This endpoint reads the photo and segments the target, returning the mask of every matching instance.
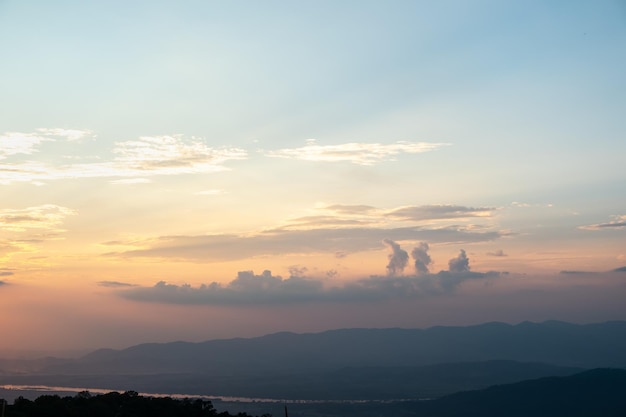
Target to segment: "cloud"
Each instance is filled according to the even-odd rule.
[[[470,270],[469,263],[469,259],[466,254],[465,250],[461,249],[459,254],[456,258],[450,259],[448,263],[450,272],[460,273],[469,272]]]
[[[208,147],[202,140],[194,138],[185,140],[180,134],[171,136],[141,137],[137,140],[117,143],[113,151],[116,155],[115,164],[122,170],[126,170],[152,173],[157,172],[161,174],[173,174],[215,171],[225,169],[220,165],[231,159],[245,159],[247,154],[244,150],[236,148],[228,148],[216,149]]]
[[[78,213],[74,210],[66,207],[50,204],[35,206],[22,209],[4,209],[0,210],[0,228],[11,231],[23,231],[29,229],[48,229],[58,231],[57,226],[61,224],[66,217]]]
[[[308,268],[303,266],[297,265],[293,265],[288,268],[289,273],[291,277],[304,277],[308,271]]]
[[[239,272],[236,279],[225,285],[215,282],[194,287],[187,284],[177,285],[161,281],[151,287],[137,287],[118,290],[117,295],[136,301],[192,305],[202,304],[213,305],[253,305],[309,303],[317,302],[330,303],[341,303],[345,302],[364,303],[398,299],[416,299],[451,294],[463,281],[499,277],[499,272],[481,273],[473,272],[453,273],[445,271],[435,274],[427,274],[419,276],[375,276],[333,286],[325,286],[322,280],[292,276],[286,280],[279,276],[273,276],[271,272],[266,270],[259,276],[250,271]]]
[[[63,137],[68,141],[79,141],[89,136],[93,136],[93,131],[89,130],[69,129],[55,128],[41,128],[36,131],[44,135],[49,136]]]
[[[367,214],[376,213],[380,211],[378,208],[372,206],[364,205],[347,205],[336,204],[332,205],[326,206],[322,209],[342,214],[360,215]]]
[[[5,159],[10,156],[20,154],[30,155],[37,151],[37,146],[43,142],[52,140],[51,139],[43,135],[32,133],[6,132],[0,136],[0,160]]]
[[[424,206],[410,206],[394,209],[387,212],[387,216],[394,217],[406,220],[420,221],[427,220],[450,219],[458,219],[474,217],[490,217],[495,208],[487,207],[468,207],[456,205],[426,205]]]
[[[99,286],[111,288],[117,288],[132,287],[136,286],[133,284],[116,281],[101,281],[97,282],[98,287]]]
[[[122,291],[118,293],[126,298],[138,301],[171,303],[178,304],[200,304],[233,305],[304,302],[319,299],[323,291],[321,282],[298,277],[291,277],[287,279],[272,275],[270,271],[265,271],[260,275],[256,275],[251,271],[242,271],[238,273],[237,278],[226,285],[215,282],[197,287],[192,287],[188,285],[176,285],[161,281],[152,287],[139,287]]]
[[[580,226],[579,229],[588,230],[605,230],[618,229],[622,229],[626,228],[626,215],[617,215],[612,217],[615,219],[609,222],[589,225],[584,226]]]
[[[389,262],[386,267],[389,275],[393,276],[400,272],[401,273],[404,269],[408,261],[408,256],[407,252],[400,248],[400,245],[393,241],[389,239],[383,239],[383,243],[389,247],[393,251],[388,256]]]
[[[418,246],[413,249],[410,256],[414,259],[415,273],[418,275],[428,274],[429,270],[429,266],[432,262],[431,258],[428,253],[429,247],[428,243],[424,242],[420,242]]]
[[[9,270],[0,270],[0,276],[11,276],[15,273]]]
[[[490,241],[500,237],[502,233],[495,231],[470,231],[459,228],[445,228],[433,229],[417,227],[407,227],[397,228],[347,227],[345,228],[326,228],[299,230],[283,229],[273,229],[253,234],[225,234],[186,236],[164,236],[139,242],[135,241],[125,243],[138,248],[121,252],[110,252],[104,256],[165,258],[205,262],[243,259],[257,256],[293,254],[298,253],[333,253],[340,256],[355,252],[380,249],[380,242],[386,239],[393,241],[427,241],[437,243],[464,243]]]
[[[307,141],[305,146],[298,148],[286,148],[278,150],[265,152],[265,155],[269,157],[295,159],[319,162],[348,162],[359,165],[370,166],[385,161],[393,160],[394,156],[404,153],[421,153],[435,150],[449,144],[439,143],[411,142],[399,141],[391,144],[369,143],[349,143],[334,145],[319,145],[312,139]]]
[[[236,278],[227,284],[215,282],[194,287],[187,284],[177,285],[161,281],[151,287],[137,287],[119,290],[118,294],[126,298],[138,301],[181,304],[245,305],[323,302],[368,302],[395,299],[406,299],[430,297],[453,293],[464,281],[500,277],[500,272],[481,273],[469,271],[469,262],[463,249],[458,257],[450,261],[450,271],[442,271],[437,274],[431,274],[419,266],[415,275],[407,276],[397,276],[398,272],[402,272],[408,261],[408,254],[395,242],[386,238],[383,243],[391,249],[392,253],[388,255],[387,276],[371,276],[367,278],[337,284],[327,280],[337,275],[335,270],[328,271],[325,278],[319,279],[304,277],[309,268],[298,265],[289,267],[290,278],[284,279],[266,270],[260,275],[255,275],[253,271],[240,271]],[[427,242],[422,242],[413,250],[422,267],[431,263]],[[111,287],[122,286],[115,283]]]
[[[588,275],[593,274],[593,272],[587,271],[568,270],[562,270],[558,273],[560,274],[567,275]]]
[[[498,257],[504,257],[509,256],[501,249],[499,249],[492,252],[487,252],[488,257],[489,256]]]
[[[246,159],[247,152],[238,148],[210,148],[203,140],[196,138],[186,138],[181,135],[142,137],[136,140],[116,143],[112,151],[115,156],[111,160],[103,162],[49,164],[36,161],[25,161],[0,164],[0,183],[25,182],[37,183],[54,180],[82,178],[108,178],[123,177],[115,183],[130,183],[145,182],[147,176],[207,173],[227,170],[223,165],[226,161]],[[6,134],[0,138],[7,147],[0,151],[0,160],[19,153],[28,154],[34,153],[36,145],[44,141],[56,141],[52,136],[64,135],[69,140],[77,140],[82,138],[80,131],[51,129],[40,129],[40,134]]]

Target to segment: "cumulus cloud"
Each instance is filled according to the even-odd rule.
[[[359,165],[370,166],[385,161],[393,160],[393,157],[399,154],[408,153],[412,154],[432,151],[447,145],[443,143],[412,142],[400,141],[391,144],[371,143],[349,143],[334,145],[318,145],[314,138],[307,141],[305,146],[297,148],[287,148],[264,152],[267,157],[296,159],[320,162],[348,162]]]
[[[408,259],[408,254],[405,250],[401,249],[400,245],[393,241],[389,239],[384,239],[382,242],[390,248],[392,252],[388,256],[389,262],[386,268],[389,275],[395,275],[402,272],[406,266]]]
[[[608,222],[589,225],[584,226],[580,226],[579,229],[588,230],[605,230],[618,229],[622,229],[626,228],[626,215],[617,215],[613,216],[613,220]]]
[[[416,299],[451,294],[465,280],[495,278],[499,276],[498,272],[480,273],[474,272],[452,273],[445,271],[435,274],[404,276],[374,276],[338,285],[325,286],[323,280],[292,276],[286,280],[266,270],[258,276],[252,271],[241,271],[234,280],[227,284],[214,282],[194,287],[187,284],[177,285],[161,281],[151,287],[136,287],[116,290],[121,297],[137,301],[194,305],[198,304],[217,305],[252,305],[310,303],[316,302],[329,303],[339,303],[346,302],[365,303],[399,299]]]
[[[418,275],[426,274],[429,273],[429,266],[432,261],[430,256],[428,253],[429,247],[428,243],[424,242],[420,242],[418,246],[413,249],[410,256],[414,259],[415,273]]]
[[[450,271],[442,271],[436,274],[428,273],[427,265],[431,263],[427,242],[422,242],[414,250],[416,260],[420,262],[415,275],[402,276],[396,275],[403,270],[408,260],[408,254],[395,242],[386,238],[383,242],[391,251],[388,257],[387,276],[373,276],[349,282],[338,283],[331,279],[338,274],[335,270],[328,271],[325,277],[320,279],[305,277],[308,268],[298,265],[289,266],[289,278],[285,279],[266,270],[257,276],[253,271],[240,271],[235,279],[226,284],[215,282],[194,287],[187,284],[177,285],[161,281],[152,287],[137,287],[118,290],[121,296],[138,301],[189,304],[244,305],[319,302],[368,302],[392,299],[429,297],[453,293],[464,281],[499,277],[501,273],[495,272],[482,273],[469,271],[468,260],[463,249],[457,258],[451,260]],[[115,283],[111,287],[122,286]]]
[[[192,287],[188,285],[176,285],[161,281],[152,287],[139,287],[121,291],[120,293],[123,297],[139,301],[171,303],[178,304],[201,304],[234,305],[278,303],[290,303],[312,301],[318,299],[323,292],[322,282],[299,277],[292,277],[285,279],[279,276],[273,276],[270,271],[265,270],[261,275],[256,275],[251,271],[242,271],[238,273],[237,278],[225,285],[215,282],[197,287]]]
[[[452,259],[450,259],[448,263],[449,267],[449,271],[455,273],[462,273],[470,271],[469,263],[469,259],[466,254],[465,250],[461,249],[459,255]]]

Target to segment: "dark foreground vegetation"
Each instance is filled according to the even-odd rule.
[[[32,401],[19,396],[12,405],[6,405],[4,412],[6,417],[206,417],[232,417],[250,417],[245,413],[240,413],[233,415],[227,412],[218,413],[210,401],[199,399],[176,399],[169,397],[150,397],[142,396],[134,391],[127,391],[123,393],[115,392],[99,395],[92,395],[86,391],[73,396],[60,397],[59,395],[43,395]]]

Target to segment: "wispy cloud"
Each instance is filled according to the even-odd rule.
[[[136,286],[133,284],[116,281],[100,281],[96,283],[98,284],[96,285],[109,288],[126,288]]]
[[[388,216],[408,220],[420,221],[425,220],[456,219],[475,217],[491,217],[496,209],[492,207],[470,207],[455,205],[426,205],[424,206],[410,206],[394,209],[386,213]]]
[[[185,235],[165,236],[139,241],[128,242],[129,246],[137,248],[121,252],[108,253],[107,256],[165,258],[211,262],[221,260],[232,260],[260,256],[308,253],[329,253],[345,255],[350,253],[380,249],[380,242],[385,240],[392,242],[404,241],[442,243],[463,243],[488,241],[497,239],[506,233],[487,226],[479,227],[471,223],[474,214],[479,213],[483,215],[483,209],[464,208],[460,206],[446,206],[441,210],[434,209],[430,206],[416,215],[407,219],[398,227],[395,214],[399,209],[386,210],[368,206],[351,206],[331,205],[319,209],[324,214],[294,218],[279,227],[243,234]],[[422,224],[430,215],[437,219],[447,216],[454,218],[456,224],[434,225]],[[457,218],[459,212],[470,213],[466,219]],[[423,262],[427,258],[420,254]]]
[[[297,230],[274,229],[251,235],[218,234],[214,235],[180,236],[164,236],[142,242],[134,242],[135,247],[141,245],[138,249],[119,252],[110,252],[105,256],[164,258],[202,262],[209,262],[241,259],[258,256],[306,253],[338,253],[342,254],[379,249],[381,240],[386,239],[397,241],[420,241],[425,240],[436,243],[465,243],[495,240],[503,235],[497,231],[475,232],[451,228],[432,229],[416,227],[394,228],[365,228],[344,228]]]
[[[601,223],[583,226],[580,226],[579,229],[590,230],[600,230],[621,229],[626,228],[626,215],[617,215],[612,217],[614,220],[605,223]]]
[[[0,210],[0,228],[6,231],[23,231],[29,229],[45,229],[59,231],[58,227],[67,216],[78,214],[75,210],[66,207],[50,204],[36,206],[20,209],[4,209]]]
[[[127,183],[131,180],[145,182],[147,176],[207,173],[226,170],[223,164],[230,160],[246,159],[247,152],[238,148],[211,148],[198,138],[185,138],[181,135],[142,137],[136,140],[116,143],[112,150],[114,156],[110,161],[83,163],[66,163],[52,164],[35,161],[23,161],[0,164],[0,183],[23,182],[37,182],[77,178],[107,178],[123,177],[117,183]],[[33,154],[37,146],[44,141],[55,141],[54,136],[64,135],[69,140],[77,140],[83,137],[82,131],[51,129],[41,129],[40,134],[6,134],[1,137],[7,145],[6,149],[0,152],[0,159],[5,159],[9,156],[19,154]]]
[[[335,145],[318,145],[314,138],[307,141],[305,146],[297,148],[285,148],[273,151],[266,151],[265,155],[269,157],[295,159],[320,162],[349,162],[354,164],[367,166],[372,165],[386,161],[393,160],[395,156],[406,153],[413,154],[432,151],[447,145],[443,143],[411,142],[401,141],[389,144],[373,143],[359,143],[355,142]]]
[[[88,137],[93,137],[94,135],[91,130],[69,129],[55,128],[41,128],[36,130],[41,134],[48,136],[60,137],[64,138],[69,141],[79,141]]]

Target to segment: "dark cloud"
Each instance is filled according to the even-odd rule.
[[[622,267],[620,267],[613,270],[613,272],[626,272],[626,266]]]
[[[279,276],[273,276],[270,271],[265,270],[261,275],[256,275],[251,271],[245,271],[239,272],[236,279],[225,285],[215,282],[197,287],[169,284],[163,281],[159,282],[154,287],[139,287],[121,291],[121,295],[127,298],[139,301],[171,303],[178,304],[209,304],[216,305],[277,304],[307,302],[320,299],[324,291],[320,281],[297,277],[292,277],[285,279]]]
[[[115,281],[100,281],[96,283],[98,284],[97,285],[104,287],[116,288],[127,287],[131,287],[136,285],[133,284]]]
[[[383,239],[383,243],[389,247],[392,252],[388,256],[389,262],[386,268],[387,268],[388,274],[392,276],[402,272],[406,266],[409,257],[407,252],[401,248],[399,244],[389,239]]]
[[[144,248],[122,252],[112,252],[105,255],[119,257],[149,257],[199,261],[234,260],[258,256],[279,255],[294,253],[327,253],[342,254],[379,249],[381,240],[387,239],[394,241],[425,241],[437,243],[464,243],[488,241],[499,238],[503,234],[493,231],[475,231],[454,227],[433,229],[417,227],[388,228],[367,228],[326,228],[309,230],[271,229],[255,235],[235,235],[165,236],[142,242]]]
[[[288,268],[288,269],[290,276],[295,277],[304,277],[309,268],[305,268],[307,267],[297,265],[293,265]]]
[[[428,243],[424,242],[420,242],[418,246],[413,249],[410,256],[414,259],[415,272],[417,275],[426,274],[429,272],[429,266],[432,261],[430,256],[428,253],[429,247]]]
[[[426,205],[424,206],[411,206],[398,208],[387,212],[388,216],[409,220],[419,221],[428,220],[455,219],[473,217],[490,217],[495,208],[487,207],[469,207],[454,205]]]
[[[448,263],[449,267],[449,271],[455,273],[462,273],[470,271],[469,263],[469,259],[466,254],[465,250],[461,249],[459,254],[456,258],[450,259]]]
[[[498,250],[491,252],[487,252],[488,257],[489,256],[498,257],[504,257],[508,256],[502,249],[498,249]]]
[[[0,270],[0,277],[3,276],[10,276],[14,275],[14,272],[6,270]]]

